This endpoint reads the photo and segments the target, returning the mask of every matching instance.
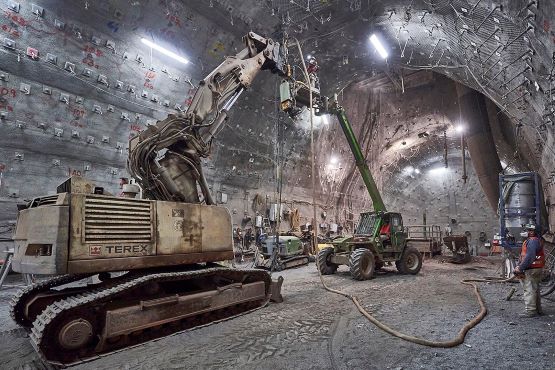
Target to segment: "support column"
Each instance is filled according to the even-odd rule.
[[[491,131],[485,97],[476,91],[461,84],[456,84],[461,119],[465,129],[465,135],[467,146],[473,165],[474,169],[482,188],[491,207],[495,211],[497,211],[499,193],[498,186],[498,176],[502,169]]]

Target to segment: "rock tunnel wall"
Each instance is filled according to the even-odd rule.
[[[341,99],[369,162],[388,209],[394,211],[402,211],[406,224],[422,224],[424,212],[428,224],[437,224],[444,228],[449,224],[455,233],[469,233],[474,246],[484,244],[478,240],[482,231],[490,240],[498,228],[497,216],[488,203],[473,167],[468,151],[466,155],[468,180],[465,184],[462,178],[462,160],[459,135],[454,128],[460,119],[460,114],[455,82],[440,75],[427,73],[423,76],[413,76],[404,93],[397,91],[389,85],[381,89],[371,88],[364,83],[354,84],[345,90]],[[355,214],[371,207],[371,202],[358,172],[353,170],[352,156],[348,150],[337,125],[323,128],[318,140],[319,151],[328,154],[318,156],[321,178],[332,179],[328,185],[336,205],[335,215],[340,222],[346,222],[345,217],[351,212]],[[508,166],[505,162],[506,172],[512,172],[519,168],[526,168],[525,162],[518,158]],[[504,140],[499,140],[502,158],[513,153],[506,153],[502,148],[513,148]],[[333,156],[339,157],[338,163],[331,166],[329,160]],[[340,189],[350,189],[346,194],[341,194]],[[447,154],[447,168],[445,168],[445,154]]]
[[[0,221],[15,219],[15,203],[50,192],[70,174],[86,176],[113,193],[119,193],[119,177],[126,177],[127,140],[148,124],[186,107],[197,83],[226,56],[241,50],[240,36],[252,28],[272,35],[277,30],[294,26],[282,21],[281,14],[286,10],[295,17],[294,5],[286,0],[278,10],[255,6],[255,2],[228,3],[224,1],[158,2],[154,0],[130,3],[125,1],[66,2],[51,0],[21,1],[17,9],[9,9],[7,0],[0,3],[0,72],[5,76],[0,82],[1,95],[0,110],[5,116],[0,122]],[[373,170],[388,202],[399,205],[410,201],[394,192],[404,168],[417,165],[424,169],[442,161],[441,126],[456,119],[455,99],[444,99],[453,88],[446,83],[430,84],[400,80],[398,66],[407,61],[393,58],[391,75],[397,90],[375,93],[360,84],[382,66],[367,62],[372,55],[364,45],[368,41],[350,40],[347,34],[322,32],[327,28],[350,23],[354,35],[364,35],[358,28],[368,26],[368,15],[374,17],[375,25],[391,29],[403,22],[406,3],[400,0],[394,15],[377,6],[372,13],[335,3],[329,8],[323,3],[311,8],[316,12],[334,11],[332,20],[295,34],[308,52],[335,50],[322,55],[322,80],[330,92],[344,87],[353,80],[362,81],[343,91],[342,102],[349,111]],[[253,217],[252,199],[257,193],[270,204],[277,200],[275,171],[277,127],[284,125],[285,201],[301,210],[307,222],[310,218],[310,169],[307,125],[288,122],[278,114],[275,99],[278,81],[270,75],[261,75],[251,93],[244,94],[214,145],[211,157],[206,161],[207,173],[212,189],[233,214],[234,223],[240,225],[246,216]],[[357,174],[348,169],[352,164],[336,123],[317,122],[319,209],[328,213],[328,222],[346,222],[371,205]],[[510,107],[500,118],[499,126],[503,132],[515,127],[516,140],[535,148],[536,130],[527,125],[519,126]],[[180,65],[150,52],[139,40],[146,36],[168,47],[185,51],[193,63]],[[526,160],[546,176],[553,160],[546,143]],[[428,55],[433,43],[408,46],[420,56],[412,65]],[[438,222],[444,222],[443,207],[431,200],[428,215],[438,214]],[[464,209],[465,199],[482,199],[474,183],[469,191],[476,196],[458,198],[457,210]],[[450,68],[436,68],[439,72],[463,82],[463,73]],[[427,183],[412,179],[417,193],[428,194]],[[409,212],[408,219],[416,223],[421,217],[420,205]],[[448,138],[452,163],[456,163],[456,140]],[[445,9],[436,9],[432,15],[452,21]],[[488,1],[475,10],[481,16],[488,16]],[[537,18],[537,22],[550,18],[548,5]],[[332,153],[341,157],[339,166],[329,166]],[[505,24],[515,17],[517,6],[511,5]],[[424,22],[415,22],[418,27],[434,28],[426,16]],[[548,142],[553,140],[548,127],[542,137]],[[411,8],[416,14],[427,6],[423,3]],[[432,108],[440,100],[446,112]],[[398,93],[401,81],[406,87],[405,95]],[[544,57],[550,46],[536,55]],[[426,137],[434,141],[420,146]],[[428,136],[419,137],[421,127]],[[455,63],[453,47],[450,63]],[[504,150],[501,158],[511,156]],[[519,36],[511,31],[506,37]],[[440,30],[433,30],[434,40]],[[543,80],[538,82],[546,92]]]

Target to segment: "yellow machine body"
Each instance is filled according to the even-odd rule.
[[[30,207],[19,212],[16,232],[13,268],[16,272],[36,274],[75,274],[142,269],[153,267],[179,265],[227,260],[233,258],[231,216],[225,207],[125,198],[103,195],[80,193],[60,193],[35,199]]]

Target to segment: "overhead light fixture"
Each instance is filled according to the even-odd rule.
[[[370,40],[374,47],[382,58],[387,60],[388,54],[383,45],[375,34],[373,34],[370,36]]]
[[[189,60],[181,56],[177,55],[177,54],[162,47],[144,38],[141,38],[141,42],[146,45],[158,51],[163,54],[172,58],[182,63],[187,64],[189,63]]]
[[[448,171],[448,168],[444,167],[439,167],[428,170],[430,171],[428,172],[433,175],[437,175],[442,174]]]
[[[464,127],[461,123],[460,125],[456,126],[456,131],[460,133],[464,132]]]
[[[338,158],[336,156],[332,156],[330,159],[330,164],[334,165],[338,163]]]
[[[413,171],[417,174],[420,174],[420,170],[417,168]]]

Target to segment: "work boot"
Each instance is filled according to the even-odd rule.
[[[539,316],[540,315],[536,312],[525,312],[520,314],[519,313],[519,318],[531,318]]]

